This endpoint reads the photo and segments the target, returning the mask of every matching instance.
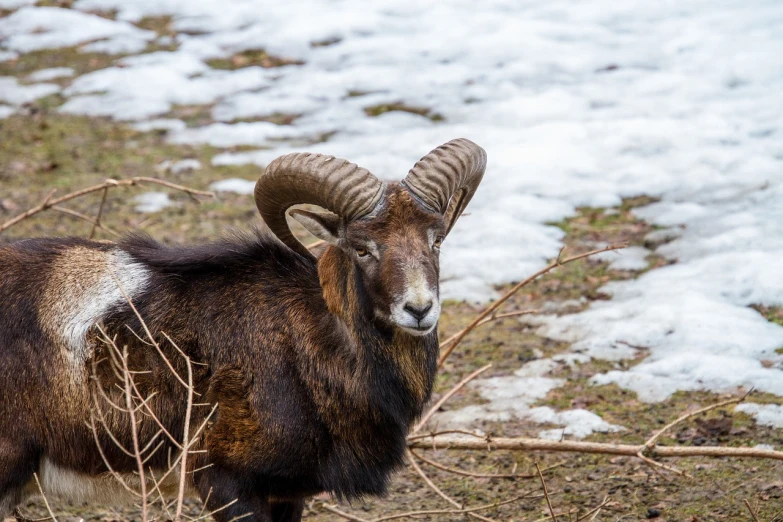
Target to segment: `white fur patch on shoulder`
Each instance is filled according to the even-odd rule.
[[[133,299],[146,287],[148,276],[146,269],[141,265],[132,261],[131,257],[122,250],[114,250],[107,255],[104,273],[98,279],[95,285],[84,293],[63,328],[63,334],[69,346],[86,356],[86,335],[90,328],[100,321],[113,308],[128,304],[123,292],[128,298]]]
[[[63,340],[75,364],[81,364],[89,355],[87,332],[97,324],[113,309],[127,306],[127,298],[134,299],[147,287],[149,280],[148,270],[141,264],[133,261],[129,254],[119,249],[106,251],[84,248],[73,248],[63,255],[53,267],[53,273],[41,303],[41,317],[45,322],[46,328]]]

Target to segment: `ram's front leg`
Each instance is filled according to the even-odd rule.
[[[282,502],[273,502],[271,506],[272,520],[275,522],[301,522],[304,505],[304,499]]]
[[[238,519],[249,522],[274,522],[278,519],[273,517],[273,510],[266,494],[254,487],[255,481],[239,472],[230,470],[217,465],[213,465],[199,472],[196,480],[196,484],[199,494],[207,509],[212,515],[216,522],[227,522]],[[297,519],[280,519],[284,520],[299,520]]]

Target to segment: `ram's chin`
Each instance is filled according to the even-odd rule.
[[[436,327],[437,323],[433,323],[432,325],[428,326],[407,326],[399,324],[397,325],[400,329],[413,336],[424,336],[430,334]]]

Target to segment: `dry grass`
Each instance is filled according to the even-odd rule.
[[[552,518],[553,512],[561,522],[583,516],[583,520],[637,520],[658,515],[660,520],[782,520],[783,468],[780,462],[692,458],[677,460],[677,468],[693,476],[694,480],[649,468],[635,457],[503,451],[456,451],[439,449],[423,455],[446,470],[423,463],[420,470],[447,496],[461,506],[482,507],[476,514],[495,520],[532,520]],[[210,181],[228,177],[256,178],[256,167],[212,167],[210,161],[216,150],[167,144],[164,133],[141,133],[107,120],[62,116],[53,111],[62,100],[52,96],[28,107],[27,113],[0,121],[0,139],[5,145],[0,161],[0,223],[41,202],[52,187],[60,194],[100,182],[104,179],[156,175],[156,166],[165,160],[198,158],[205,167],[193,173],[162,173],[164,180],[205,190]],[[573,367],[559,366],[552,375],[567,380],[566,385],[549,393],[539,404],[561,409],[585,406],[609,422],[629,427],[622,439],[639,445],[684,411],[692,411],[723,398],[707,393],[679,393],[659,404],[644,404],[617,386],[590,386],[590,377],[601,372],[638,363],[634,360],[619,362],[593,361]],[[247,227],[259,222],[251,197],[222,194],[215,200],[192,206],[187,196],[171,195],[179,205],[149,216],[135,212],[131,194],[118,192],[106,198],[103,223],[117,232],[140,229],[170,243],[198,242],[214,238],[227,227]],[[492,362],[482,377],[508,375],[526,361],[562,353],[568,346],[538,336],[533,328],[513,316],[501,317],[467,335],[445,364],[437,383],[435,401],[472,373]],[[534,309],[570,313],[587,307],[591,301],[607,298],[599,290],[607,281],[637,277],[639,272],[610,271],[605,263],[585,258],[562,267],[509,298],[502,311],[519,312]],[[756,425],[750,417],[721,408],[685,420],[660,438],[663,444],[749,446],[761,443],[783,448],[783,434],[778,430]],[[567,251],[582,252],[602,243],[643,244],[651,226],[634,218],[632,209],[651,200],[643,197],[629,200],[611,213],[601,209],[581,209],[576,217],[556,224],[565,231]],[[414,467],[397,475],[386,498],[363,500],[337,508],[369,520],[404,511],[431,511],[418,519],[447,520],[464,517],[465,512],[434,493]],[[0,234],[0,243],[20,237],[47,235],[90,235],[92,224],[65,214],[45,212]],[[71,57],[64,52],[25,56],[15,63],[0,64],[0,74],[20,75],[45,66],[70,65],[81,71],[104,65],[92,56]],[[75,505],[52,501],[51,507],[60,520],[138,520],[138,512],[124,508]],[[439,330],[445,340],[470,324],[481,310],[468,303],[446,302]],[[552,427],[513,421],[501,423],[485,422],[476,426],[499,437],[533,436],[541,429]],[[94,217],[103,196],[97,191],[93,198],[74,200],[72,209]],[[307,521],[335,520],[322,501],[313,501],[305,512]],[[441,407],[457,408],[481,399],[467,386]],[[542,493],[535,464],[542,466],[551,509]],[[48,516],[42,503],[24,511],[33,518]],[[185,500],[182,511],[196,515],[201,508],[198,502]],[[595,434],[590,441],[609,442],[619,436]],[[757,308],[774,322],[780,310]],[[758,402],[780,401],[777,397],[758,395],[752,399]],[[194,118],[209,117],[204,108],[193,108]],[[669,263],[660,257],[651,256],[650,267]],[[97,238],[110,239],[108,232],[97,230]],[[469,474],[454,474],[452,467]],[[513,283],[498,289],[507,292]]]

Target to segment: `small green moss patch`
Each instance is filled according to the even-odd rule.
[[[388,112],[397,111],[407,112],[425,117],[435,122],[443,121],[445,118],[440,114],[434,112],[429,108],[410,105],[403,102],[394,102],[392,103],[380,104],[367,107],[364,110],[365,114],[372,117],[375,117]]]
[[[757,311],[769,321],[779,325],[783,327],[783,307],[777,306],[750,305],[750,307]],[[782,352],[776,351],[778,353]]]
[[[292,58],[275,56],[268,54],[264,49],[258,50],[247,50],[227,58],[214,59],[207,62],[210,67],[217,69],[236,69],[249,66],[260,66],[264,68],[271,68],[303,64],[304,62],[300,60]]]

